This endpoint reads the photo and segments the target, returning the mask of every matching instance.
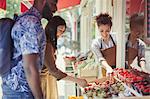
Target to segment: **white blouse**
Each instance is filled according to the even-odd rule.
[[[97,38],[93,40],[91,47],[91,49],[94,54],[96,58],[96,61],[100,63],[100,65],[102,61],[105,60],[105,59],[102,54],[100,50],[101,49],[106,49],[114,46],[113,41],[112,40],[113,39],[115,44],[117,44],[116,41],[116,36],[113,34],[111,34],[112,39],[111,39],[110,38],[107,45],[105,42],[101,39],[103,38]],[[138,41],[139,42],[134,44],[134,45],[130,42],[129,42],[127,38],[128,38],[128,34],[126,38],[127,46],[127,47],[131,47],[137,49],[138,49],[138,59],[137,57],[138,61],[143,60],[145,60],[145,49],[146,45],[145,44],[141,39],[137,39]]]
[[[97,62],[100,62],[101,65],[101,61],[105,60],[105,58],[103,56],[101,52],[100,49],[106,49],[114,46],[114,43],[116,44],[116,38],[115,35],[111,34],[112,39],[111,38],[109,39],[108,44],[105,43],[102,38],[97,38],[93,40],[92,45],[91,45],[91,49],[95,56],[96,56],[96,60],[97,60]],[[113,41],[112,41],[113,38]],[[113,43],[114,40],[114,43]]]

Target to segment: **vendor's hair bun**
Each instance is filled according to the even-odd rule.
[[[107,13],[102,13],[97,16],[96,17],[96,21],[98,26],[103,25],[101,24],[106,25],[106,24],[110,25],[111,28],[112,25],[112,17]]]

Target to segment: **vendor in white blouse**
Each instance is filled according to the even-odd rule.
[[[110,33],[112,25],[112,19],[110,15],[105,13],[106,14],[101,14],[96,17],[96,20],[99,31],[99,37],[95,39],[92,43],[91,47],[92,51],[96,57],[96,59],[102,66],[102,72],[103,76],[106,76],[106,70],[108,75],[109,74],[113,72],[113,68],[117,67],[116,66],[116,41],[115,37],[111,34]]]
[[[126,45],[126,62],[128,67],[126,68],[131,68],[131,65],[134,59],[137,57],[138,66],[140,66],[143,71],[146,71],[145,66],[145,44],[140,38],[142,34],[143,36],[144,28],[144,16],[139,14],[135,14],[131,16],[130,19],[130,34],[128,35],[128,39]]]

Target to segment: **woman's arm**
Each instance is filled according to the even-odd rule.
[[[45,55],[44,64],[48,69],[50,74],[51,74],[59,80],[67,76],[67,74],[63,72],[56,67],[55,61],[53,48],[50,42],[49,41],[46,45]]]
[[[87,81],[84,79],[76,78],[68,75],[68,76],[65,77],[61,80],[66,80],[74,82],[78,84],[82,87],[86,87],[87,85]]]
[[[141,40],[139,38],[139,42],[138,55],[138,59],[140,67],[141,67],[142,71],[147,72],[146,67],[145,53],[145,49],[146,47],[145,43]]]
[[[107,73],[107,74],[111,74],[113,71],[112,67],[106,62],[108,61],[103,60],[101,63],[104,68],[106,69]]]
[[[111,67],[107,62],[103,56],[100,50],[100,46],[99,48],[100,44],[99,43],[101,42],[95,41],[92,43],[91,49],[95,56],[96,56],[96,60],[107,70],[107,73],[112,73],[113,71],[113,69]]]
[[[48,69],[50,73],[51,74],[59,80],[62,79],[63,80],[67,80],[77,83],[82,87],[88,86],[87,85],[87,81],[83,79],[76,78],[68,75],[60,70],[56,67],[55,60],[53,54],[54,54],[52,50],[52,47],[50,43],[47,43],[45,57],[45,62],[44,63],[47,68],[48,66]]]

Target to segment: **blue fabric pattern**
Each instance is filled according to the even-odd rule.
[[[28,84],[26,80],[25,73],[23,68],[23,64],[22,55],[28,54],[37,53],[39,54],[38,65],[39,70],[42,68],[44,59],[44,55],[46,44],[46,38],[45,33],[41,24],[41,18],[42,18],[39,12],[36,8],[32,7],[32,8],[21,16],[19,18],[15,24],[12,30],[12,32],[11,34],[14,41],[14,53],[13,57],[12,64],[16,64],[11,70],[9,74],[4,77],[3,78],[3,82],[5,82],[7,86],[8,86],[13,90],[17,91],[18,92],[27,92],[31,91]],[[19,60],[16,58],[21,57],[21,59]]]
[[[3,90],[3,95],[2,99],[34,99],[34,97],[32,93],[30,92],[17,92],[11,89],[4,83],[2,84]]]

